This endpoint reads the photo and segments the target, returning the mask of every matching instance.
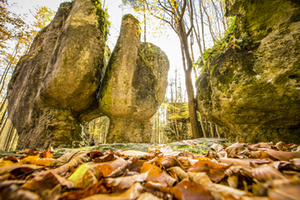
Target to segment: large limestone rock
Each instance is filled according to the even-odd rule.
[[[217,124],[227,133],[227,139],[246,142],[272,141],[275,142],[281,141],[299,143],[300,139],[300,48],[300,1],[296,0],[248,0],[244,1],[240,0],[226,0],[226,11],[228,16],[237,16],[238,33],[242,36],[248,36],[252,41],[252,47],[251,51],[243,49],[241,51],[230,49],[221,57],[211,62],[210,67],[199,78],[197,84],[198,89],[197,98],[198,109],[207,119]]]
[[[165,53],[153,44],[140,42],[139,22],[131,15],[125,15],[122,22],[120,35],[109,62],[103,82],[103,86],[101,90],[99,102],[99,107],[102,113],[106,115],[110,118],[110,123],[109,132],[107,138],[107,142],[111,143],[116,142],[122,143],[129,142],[137,143],[138,142],[150,142],[150,118],[154,115],[164,98],[165,92],[167,85],[167,77],[169,66],[169,62]]]
[[[97,9],[92,0],[76,0],[72,3],[62,3],[55,17],[49,26],[45,27],[36,37],[28,54],[21,59],[17,66],[9,84],[8,95],[8,100],[9,104],[8,109],[9,117],[12,121],[19,134],[18,148],[46,148],[50,145],[55,147],[60,146],[67,146],[69,147],[85,143],[85,134],[81,132],[81,124],[94,118],[100,116],[95,93],[101,76],[103,58],[104,44],[103,36],[100,30],[99,17],[97,14]]]

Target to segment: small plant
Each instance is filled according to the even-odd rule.
[[[194,67],[198,65],[201,70],[202,73],[210,64],[210,60],[211,61],[219,57],[223,54],[228,50],[230,49],[234,49],[238,48],[240,50],[248,45],[249,41],[249,39],[245,36],[236,37],[238,36],[235,25],[236,17],[230,17],[229,21],[229,25],[224,37],[216,42],[214,46],[213,47],[206,50],[205,51],[202,57],[199,58],[195,64],[194,62]],[[213,68],[211,74],[214,70],[216,66],[216,64]]]
[[[109,34],[109,29],[111,25],[111,22],[107,19],[109,19],[109,17],[108,13],[107,8],[103,8],[102,4],[100,0],[92,0],[97,9],[97,15],[99,16],[98,20],[100,31],[102,32],[104,41],[106,41]]]

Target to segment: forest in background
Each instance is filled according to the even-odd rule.
[[[184,88],[191,89],[191,77],[187,87],[187,79],[192,75],[198,77],[201,72],[206,65],[206,59],[210,56],[214,55],[210,47],[217,48],[221,51],[226,46],[233,44],[235,38],[228,42],[219,43],[229,30],[231,31],[232,22],[224,16],[225,10],[224,0],[212,0],[182,1],[188,2],[186,7],[187,11],[185,13],[175,12],[169,12],[168,6],[172,9],[176,8],[175,1],[170,1],[164,4],[153,4],[154,1],[151,2],[143,0],[123,0],[123,5],[133,7],[137,16],[141,21],[143,40],[147,42],[147,34],[154,34],[161,25],[170,25],[172,30],[176,26],[190,27],[185,34],[187,51],[183,54],[183,65],[185,72],[185,83],[186,87],[182,88],[182,75],[175,71],[175,77],[169,77],[169,85],[167,89],[165,100],[151,120],[152,124],[152,129],[151,142],[156,143],[162,143],[179,140],[196,138],[190,120],[189,99],[194,99],[194,94],[192,98]],[[1,0],[0,16],[1,20],[0,29],[0,37],[1,75],[0,86],[1,90],[0,121],[0,149],[7,151],[14,150],[18,139],[18,135],[10,120],[7,117],[7,99],[6,94],[8,83],[12,79],[11,75],[16,65],[23,55],[26,55],[36,34],[51,21],[55,13],[54,11],[46,7],[36,7],[30,14],[34,17],[35,21],[29,24],[26,22],[26,16],[21,16],[15,13],[10,12],[9,8],[14,5],[8,3],[7,1]],[[89,124],[83,126],[83,131],[90,133],[90,140],[95,139],[95,143],[106,143],[105,138],[107,134],[109,125],[109,118],[104,116],[93,120]],[[220,128],[208,121],[197,112],[197,118],[198,136],[203,137],[226,137]],[[182,18],[181,24],[176,24],[180,15]],[[105,8],[105,1],[102,1],[103,8]],[[192,95],[195,91],[192,87]]]

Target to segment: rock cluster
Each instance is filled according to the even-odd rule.
[[[84,118],[89,119],[100,116],[100,112],[88,112],[86,111],[98,109],[95,94],[101,75],[104,46],[103,36],[100,30],[98,21],[99,17],[96,13],[96,8],[91,1],[81,0],[77,0],[72,3],[62,3],[56,15],[50,25],[44,28],[36,37],[28,54],[22,57],[16,67],[15,71],[9,84],[8,95],[8,100],[9,104],[8,109],[9,117],[12,121],[19,134],[18,148],[32,148],[54,146],[73,146],[78,143],[85,144],[85,134],[81,133],[80,120]]]
[[[99,108],[103,114],[107,115],[110,119],[110,123],[109,132],[107,138],[107,142],[150,142],[150,119],[156,112],[158,108],[164,99],[167,83],[167,76],[169,68],[169,62],[165,53],[158,47],[150,43],[140,43],[140,31],[139,22],[131,15],[124,15],[122,22],[120,35],[109,62],[103,82],[103,86],[101,90],[99,102]]]
[[[227,16],[236,16],[237,32],[243,37],[247,36],[252,41],[251,45],[251,49],[234,50],[230,49],[223,55],[210,63],[210,67],[199,77],[197,84],[197,98],[198,110],[208,119],[214,123],[218,124],[224,131],[229,140],[234,141],[252,142],[269,141],[277,142],[279,141],[300,143],[300,123],[300,47],[300,1],[294,0],[267,0],[263,1],[257,0],[252,1],[232,0],[226,0],[226,10]]]
[[[96,91],[102,79],[103,62],[105,43],[101,27],[101,16],[94,0],[76,0],[71,3],[62,3],[52,22],[37,34],[28,54],[22,57],[16,67],[8,87],[8,114],[19,135],[18,148],[46,148],[50,146],[57,147],[73,147],[87,144],[88,134],[84,133],[82,127],[94,118],[102,116],[102,113],[110,117],[111,123],[109,142],[148,142],[150,137],[150,128],[149,119],[155,113],[163,99],[167,84],[167,75],[169,64],[166,55],[157,47],[149,43],[140,44],[138,21],[130,15],[124,17],[120,37],[109,63],[102,87],[101,98],[97,99]]]

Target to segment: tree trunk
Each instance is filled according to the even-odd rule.
[[[218,134],[218,139],[222,138],[220,136],[220,134],[218,128],[218,127],[219,126],[215,125],[217,136]]]
[[[209,133],[208,126],[208,122],[206,118],[205,119],[205,127],[207,134],[208,132],[208,138],[210,134]]]
[[[203,134],[204,138],[207,138],[206,130],[205,129],[202,116],[203,115],[199,114],[201,127],[202,129]]]
[[[213,139],[214,137],[214,126],[212,122],[210,122],[210,130],[212,137]]]

